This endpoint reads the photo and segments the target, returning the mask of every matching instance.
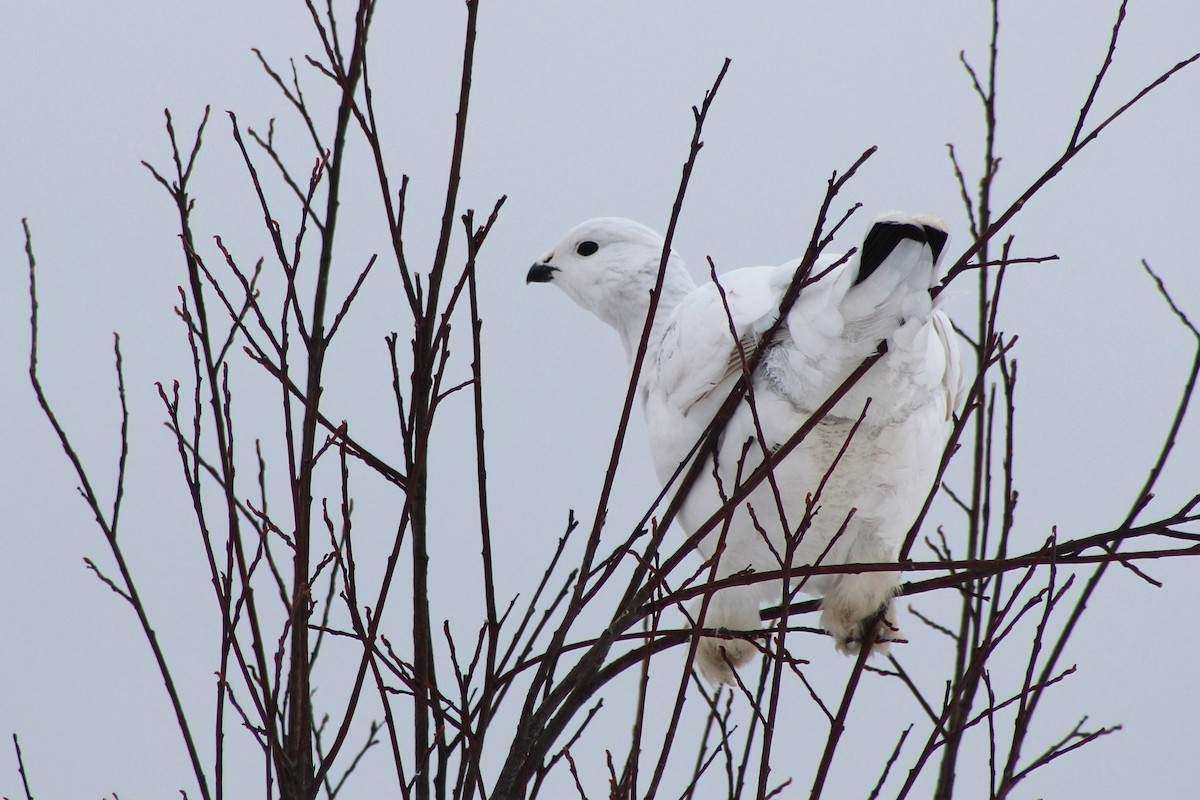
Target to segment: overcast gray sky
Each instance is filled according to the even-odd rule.
[[[193,781],[150,653],[125,605],[83,568],[85,554],[107,567],[106,549],[27,383],[28,309],[21,217],[33,227],[42,305],[42,366],[47,390],[100,488],[111,491],[118,438],[111,332],[121,333],[134,429],[123,542],[200,731],[210,713],[217,628],[205,567],[153,382],[188,376],[187,346],[172,310],[183,271],[169,199],[137,162],[169,163],[161,110],[170,106],[185,137],[209,103],[214,108],[194,187],[203,248],[218,233],[248,265],[268,248],[224,110],[262,130],[271,116],[297,164],[307,164],[306,136],[250,52],[256,46],[280,68],[295,57],[314,102],[324,96],[301,57],[318,49],[302,2],[176,2],[9,4],[0,33],[0,399],[8,425],[0,476],[0,734],[19,733],[36,797],[168,797]],[[952,141],[972,179],[980,169],[982,117],[958,54],[984,69],[990,16],[988,3],[483,2],[462,204],[483,211],[510,196],[480,262],[494,528],[503,542],[501,595],[529,590],[529,569],[558,537],[569,507],[591,515],[623,394],[626,366],[617,337],[558,293],[522,283],[527,265],[581,219],[618,214],[664,229],[699,102],[726,56],[734,60],[711,117],[674,246],[700,278],[705,255],[721,269],[782,262],[801,253],[828,177],[874,144],[880,149],[842,196],[865,207],[835,249],[852,247],[872,214],[894,208],[942,213],[962,246],[967,225],[944,145]],[[1157,452],[1193,351],[1138,263],[1147,258],[1194,320],[1200,318],[1195,239],[1200,225],[1200,73],[1182,73],[1105,133],[1028,206],[1012,227],[1015,256],[1060,255],[1058,265],[1013,268],[1001,317],[1004,330],[1019,334],[1018,444],[1019,550],[1035,548],[1055,527],[1068,537],[1119,525]],[[1022,797],[1082,797],[1192,797],[1200,780],[1200,697],[1195,690],[1195,563],[1182,561],[1147,567],[1166,587],[1156,590],[1119,569],[1106,580],[1065,660],[1081,670],[1049,696],[1033,740],[1049,744],[1087,714],[1092,725],[1125,724],[1124,731],[1061,760],[1028,782]],[[409,176],[409,260],[428,261],[437,235],[461,55],[461,3],[382,3],[371,41],[373,86],[390,163]],[[1062,151],[1106,48],[1117,4],[1012,2],[1002,4],[997,195],[1012,199]],[[407,328],[394,271],[376,275],[332,353],[324,407],[385,452],[398,446],[383,335]],[[1103,116],[1200,45],[1200,7],[1166,0],[1133,0],[1119,52],[1095,108]],[[462,501],[471,448],[450,418],[435,468],[437,615],[472,626],[479,610],[463,601],[475,567],[453,567],[455,552],[473,542],[473,504]],[[864,797],[914,706],[898,685],[874,678],[857,704],[829,796]],[[374,186],[360,174],[343,210],[338,287],[347,288],[370,253],[386,251]],[[640,423],[635,424],[610,510],[615,531],[633,524],[657,491]],[[799,787],[807,787],[825,734],[819,714],[797,694],[793,730],[780,740]],[[1200,490],[1200,428],[1189,420],[1159,494],[1164,510]],[[267,434],[274,396],[262,376],[242,366],[245,439]],[[357,530],[391,526],[393,496],[364,479]],[[835,697],[850,665],[830,648],[812,651],[812,681]],[[909,620],[906,656],[918,665],[945,662],[944,642]],[[11,748],[0,742],[0,796],[22,795]],[[240,757],[232,784],[248,797],[261,780],[256,759]],[[378,796],[388,764],[365,765],[354,796]],[[950,293],[950,314],[969,320],[971,301],[965,284]],[[603,735],[581,767],[601,782]],[[983,776],[986,751],[974,748],[960,770]],[[950,595],[919,600],[928,614],[950,613]],[[614,713],[601,729],[619,741],[629,720]],[[317,700],[335,705],[345,687],[321,685]],[[233,729],[231,750],[253,747]]]

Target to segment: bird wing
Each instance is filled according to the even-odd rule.
[[[656,361],[656,388],[669,403],[686,415],[703,414],[710,402],[718,402],[743,369],[743,358],[749,362],[759,345],[759,339],[775,319],[779,297],[767,277],[776,268],[760,267],[735,270],[720,277],[719,283],[709,283],[694,290],[674,309],[658,350]]]
[[[801,263],[799,259],[776,267],[753,267],[732,271],[691,292],[672,312],[645,382],[652,429],[662,429],[655,449],[660,468],[676,464],[705,427],[757,350],[764,348],[754,390],[779,396],[798,413],[813,412],[884,340],[889,344],[888,367],[870,372],[834,412],[856,417],[867,396],[873,399],[872,417],[889,420],[927,401],[934,386],[942,388],[947,420],[964,395],[961,361],[950,322],[936,308],[928,290],[936,281],[935,252],[945,240],[934,244],[927,228],[907,217],[893,214],[874,223],[859,252],[846,259],[829,255],[817,261],[812,274],[827,273],[802,290],[770,343],[762,339],[778,317],[779,306]]]

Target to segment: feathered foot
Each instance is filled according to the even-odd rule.
[[[758,604],[753,592],[740,587],[732,587],[718,592],[711,598],[703,620],[699,619],[703,598],[698,598],[693,608],[693,616],[699,627],[733,631],[754,631],[762,628],[758,613]],[[700,638],[694,662],[704,677],[712,683],[735,684],[734,670],[750,661],[759,651],[753,642],[738,638],[705,637]]]
[[[891,643],[905,641],[895,620],[894,603],[890,601],[876,612],[843,629],[838,634],[829,628],[829,621],[823,615],[823,622],[834,637],[836,649],[841,653],[847,655],[854,655],[859,652],[862,642],[866,640],[868,632],[874,631],[871,646],[871,652],[885,655],[889,652]]]
[[[834,639],[838,651],[848,655],[857,653],[868,632],[874,631],[873,652],[887,653],[891,642],[904,641],[896,621],[896,615],[892,599],[898,587],[898,573],[887,572],[844,576],[822,599],[822,625]]]

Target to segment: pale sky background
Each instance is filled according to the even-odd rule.
[[[112,571],[106,548],[28,384],[27,275],[19,220],[29,217],[39,264],[44,385],[104,497],[111,497],[118,434],[111,332],[122,334],[133,444],[121,537],[204,748],[208,748],[218,619],[192,517],[154,384],[190,374],[186,343],[172,309],[184,274],[170,200],[138,162],[170,163],[161,109],[170,107],[186,142],[207,103],[214,108],[193,187],[202,252],[216,259],[210,236],[219,233],[246,265],[269,250],[224,111],[261,130],[271,116],[299,174],[311,161],[306,135],[250,52],[256,46],[279,68],[319,49],[302,3],[66,2],[8,3],[0,31],[0,391],[8,456],[0,461],[0,796],[22,796],[9,735],[19,733],[35,797],[198,797],[162,684],[132,612],[82,566],[85,555]],[[865,206],[835,249],[851,247],[873,214],[893,208],[944,214],[960,253],[967,226],[944,144],[953,141],[972,180],[981,166],[982,115],[957,54],[984,70],[991,12],[986,2],[816,3],[484,2],[461,204],[486,213],[501,193],[510,197],[480,262],[491,496],[501,597],[529,591],[571,507],[591,519],[627,370],[617,337],[554,290],[523,285],[527,265],[579,220],[615,213],[664,230],[692,129],[692,112],[727,56],[734,61],[713,110],[674,246],[698,275],[707,255],[722,269],[783,261],[801,253],[830,171],[846,167],[869,145],[880,149],[841,197]],[[1200,224],[1200,73],[1193,67],[1160,89],[1077,158],[1012,224],[1016,256],[1059,254],[1060,264],[1012,269],[1001,327],[1019,335],[1017,550],[1034,549],[1055,526],[1066,537],[1118,526],[1157,452],[1192,355],[1191,343],[1137,264],[1147,258],[1193,318],[1200,321],[1200,283],[1195,244]],[[1028,753],[1064,735],[1080,718],[1125,729],[1055,763],[1024,784],[1020,797],[1193,798],[1200,780],[1200,695],[1196,692],[1195,561],[1148,564],[1161,590],[1112,569],[1063,661],[1081,670],[1045,699]],[[460,2],[381,3],[372,37],[371,74],[393,178],[410,174],[407,248],[412,264],[427,264],[437,235],[461,56]],[[1106,47],[1117,2],[1012,2],[1002,4],[997,199],[1011,200],[1062,151]],[[331,353],[323,409],[383,453],[398,447],[383,335],[408,329],[394,268],[381,264]],[[469,408],[465,397],[446,413],[434,475],[436,616],[471,631],[479,617]],[[1200,6],[1168,0],[1134,0],[1110,77],[1096,102],[1097,121],[1171,65],[1200,49]],[[906,755],[928,734],[910,696],[897,683],[869,677],[857,701],[826,797],[865,797],[907,720],[919,721]],[[359,149],[342,212],[337,285],[344,291],[371,252],[387,253],[377,198]],[[657,491],[640,421],[633,426],[609,517],[622,536]],[[795,796],[806,796],[826,726],[800,690],[781,741]],[[365,477],[356,484],[360,554],[389,541],[399,497]],[[1200,490],[1200,427],[1190,419],[1158,495],[1163,514]],[[236,368],[242,444],[269,435],[276,391],[258,371]],[[580,761],[593,796],[604,796],[603,747],[626,741],[629,715],[614,701]],[[907,617],[907,663],[929,666],[927,692],[937,697],[948,651],[939,636]],[[256,796],[262,777],[252,741],[231,725],[229,796]],[[851,663],[814,638],[809,675],[828,698],[837,698]],[[375,750],[346,796],[371,798],[389,792],[387,752]],[[332,675],[355,654],[349,645],[329,653],[317,708],[334,710],[345,689]],[[949,312],[969,323],[971,302],[966,282],[950,293]],[[986,750],[973,746],[959,765],[964,776],[985,775]],[[948,620],[953,596],[921,596],[924,612]],[[310,98],[329,100],[318,75],[301,67]],[[293,231],[297,213],[279,191],[276,216]],[[391,637],[406,642],[398,598]],[[460,340],[458,370],[470,361]]]

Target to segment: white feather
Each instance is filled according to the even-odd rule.
[[[949,321],[929,296],[937,277],[931,247],[919,238],[899,238],[873,272],[859,283],[860,258],[857,254],[802,291],[773,341],[762,342],[800,262],[735,270],[720,276],[719,283],[696,287],[676,254],[671,254],[641,379],[641,394],[656,471],[664,482],[676,471],[742,373],[738,343],[748,359],[757,347],[767,348],[753,381],[754,410],[744,399],[724,429],[714,466],[711,457],[682,507],[678,520],[686,532],[695,531],[719,510],[738,479],[762,463],[765,454],[787,441],[846,378],[886,340],[889,350],[773,472],[783,507],[768,482],[761,483],[728,519],[699,542],[700,554],[710,559],[725,538],[715,577],[779,569],[789,533],[794,535],[841,448],[847,450],[830,474],[815,506],[817,513],[795,547],[794,565],[895,562],[902,542],[929,494],[964,391],[964,367]],[[631,355],[643,328],[662,250],[662,239],[645,227],[624,219],[602,218],[577,226],[530,271],[530,280],[552,281],[580,304],[617,329]],[[822,623],[845,653],[856,650],[866,622],[887,608],[876,637],[885,645],[898,636],[890,605],[899,583],[898,571],[816,575],[802,589],[823,596]],[[760,582],[713,592],[700,626],[738,631],[758,631],[760,604],[781,599],[779,583]],[[711,637],[701,640],[698,665],[713,680],[732,681],[731,670],[757,652],[752,641]],[[942,228],[939,220],[892,213],[875,224]],[[839,258],[830,255],[817,262],[813,275],[833,265]],[[846,446],[847,437],[866,406],[860,429]]]

